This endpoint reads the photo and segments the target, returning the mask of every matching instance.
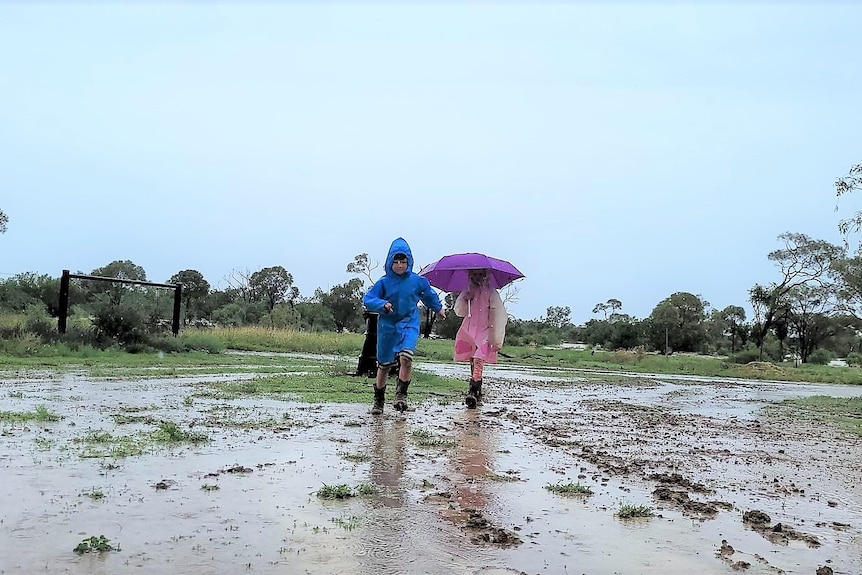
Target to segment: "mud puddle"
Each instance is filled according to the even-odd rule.
[[[0,472],[3,478],[0,522],[0,573],[296,573],[571,574],[764,573],[813,574],[825,566],[840,574],[862,574],[862,441],[828,427],[813,426],[781,411],[762,412],[761,408],[787,397],[833,394],[833,386],[666,380],[642,377],[614,384],[508,368],[489,371],[485,404],[473,412],[457,404],[423,403],[402,418],[388,408],[383,417],[372,418],[366,405],[310,405],[268,399],[227,400],[193,396],[217,376],[125,381],[89,380],[79,374],[0,379],[0,411],[31,411],[41,405],[62,418],[54,422],[0,423]],[[137,437],[165,419],[207,436],[210,442],[148,447],[139,455],[113,456],[91,440],[105,435]],[[105,535],[120,550],[79,555],[72,551],[85,537]],[[317,496],[323,486],[373,487],[373,493],[328,501]],[[592,496],[558,495],[547,487],[575,483],[590,488]],[[652,518],[621,519],[617,514],[626,505],[652,508]]]

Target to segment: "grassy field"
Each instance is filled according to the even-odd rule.
[[[342,357],[347,370],[354,369],[364,342],[363,334],[322,333],[246,327],[242,328],[219,328],[203,331],[191,330],[181,333],[178,339],[191,349],[210,350],[179,353],[126,353],[121,350],[101,350],[85,347],[73,350],[61,344],[49,345],[33,343],[25,348],[25,352],[0,355],[0,368],[8,369],[23,368],[77,366],[94,369],[147,369],[157,366],[166,372],[173,369],[179,372],[194,365],[199,371],[208,368],[215,372],[241,371],[249,362],[247,357],[222,353],[226,350],[321,354]],[[862,369],[855,367],[834,367],[819,365],[776,364],[765,362],[737,365],[720,358],[674,354],[670,356],[620,351],[610,352],[583,350],[504,346],[500,359],[501,364],[540,366],[545,368],[576,369],[639,373],[679,374],[720,377],[862,385]],[[453,341],[447,340],[421,339],[416,351],[418,360],[451,361]],[[284,366],[288,359],[261,355],[253,361],[259,368]]]

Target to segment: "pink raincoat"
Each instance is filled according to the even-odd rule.
[[[502,347],[508,315],[498,291],[489,286],[486,279],[480,286],[472,285],[458,296],[454,305],[454,311],[457,316],[464,318],[455,338],[454,353],[454,361],[468,361],[472,358],[477,358],[489,363],[497,363],[497,352]]]

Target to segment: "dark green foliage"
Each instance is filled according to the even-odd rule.
[[[318,288],[315,292],[315,299],[330,312],[335,331],[340,333],[347,329],[354,331],[361,329],[363,324],[362,313],[363,282],[358,278],[353,278],[344,284],[336,285],[328,293]]]
[[[810,353],[807,358],[807,363],[818,365],[824,365],[834,358],[833,354],[827,350],[823,349],[817,349]]]
[[[119,545],[115,546],[111,545],[109,540],[103,535],[97,536],[93,536],[86,538],[74,548],[74,552],[78,554],[91,553],[101,553],[109,551],[119,551],[120,549]]]
[[[182,288],[181,292],[185,310],[185,323],[188,324],[191,319],[203,317],[203,305],[210,290],[210,284],[205,279],[201,273],[196,270],[189,269],[178,272],[171,277],[168,282],[174,284],[181,284]]]
[[[751,348],[749,349],[743,350],[730,355],[727,359],[733,363],[744,364],[759,360],[761,355],[759,350],[755,348]]]
[[[657,305],[650,316],[645,322],[645,329],[648,343],[655,349],[660,350],[664,353],[675,352],[702,352],[706,336],[705,311],[709,304],[696,295],[684,292],[677,292]]]
[[[103,307],[96,312],[93,323],[97,333],[97,340],[103,343],[114,339],[122,345],[134,347],[129,349],[137,349],[137,344],[143,343],[144,337],[144,318],[138,310],[131,307],[111,304]]]

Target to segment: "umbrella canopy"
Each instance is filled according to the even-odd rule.
[[[488,269],[489,283],[493,288],[498,289],[524,276],[517,268],[507,261],[495,258],[479,253],[459,253],[445,256],[420,270],[419,275],[426,277],[432,286],[447,292],[459,292],[467,288],[469,284],[469,269]]]

